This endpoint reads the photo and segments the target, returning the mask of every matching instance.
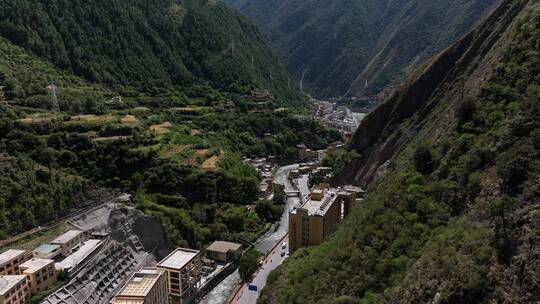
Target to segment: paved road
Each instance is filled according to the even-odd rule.
[[[297,186],[300,193],[300,197],[302,198],[302,202],[306,201],[307,197],[309,196],[310,192],[308,184],[309,180],[309,175],[305,174],[307,175],[302,175],[301,177],[297,179]]]
[[[288,244],[284,250],[280,242],[271,252],[263,261],[263,266],[255,273],[254,278],[250,284],[258,287],[258,291],[252,291],[248,289],[248,284],[244,284],[234,298],[230,303],[237,304],[252,304],[256,303],[258,297],[261,289],[266,285],[267,280],[268,276],[272,270],[276,269],[287,258],[289,251]],[[282,242],[288,243],[287,239],[288,237],[288,233],[282,240]],[[281,256],[283,252],[285,255]]]
[[[270,231],[258,240],[256,245],[256,249],[263,253],[267,252],[277,244],[282,244],[281,240],[287,235],[288,227],[288,218],[289,212],[293,207],[298,206],[300,201],[298,197],[292,197],[287,199],[286,206],[281,219],[279,227],[274,231]],[[237,270],[232,274],[219,284],[207,295],[198,303],[203,304],[221,304],[226,303],[233,290],[237,286],[237,282],[240,278]],[[275,176],[275,182],[285,186],[285,191],[294,191],[296,189],[288,179],[288,175],[291,170],[300,167],[297,165],[290,165],[279,168]],[[272,263],[268,267],[276,267],[280,264],[274,265],[274,262],[278,260],[271,259]],[[255,303],[254,301],[249,304]]]
[[[266,284],[268,276],[272,270],[276,269],[287,258],[289,253],[288,238],[288,221],[289,211],[300,204],[300,200],[296,200],[294,205],[288,205],[287,211],[282,218],[282,222],[280,227],[285,233],[279,241],[274,241],[274,246],[263,261],[263,265],[255,274],[252,282],[243,285],[238,293],[234,297],[230,303],[233,304],[252,304],[256,303],[259,294]],[[302,198],[302,203],[305,199],[305,195],[309,194],[308,179],[308,175],[302,175],[297,181],[297,186],[303,199]],[[287,191],[291,186],[289,181],[285,178],[285,180],[276,181],[283,184],[284,183]],[[248,286],[249,284],[257,286],[257,291],[248,290]],[[286,243],[285,248],[281,248],[283,243]],[[284,251],[285,255],[281,256]]]

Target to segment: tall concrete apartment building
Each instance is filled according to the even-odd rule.
[[[0,255],[0,275],[15,275],[20,274],[19,265],[25,262],[31,258],[31,253],[25,250],[16,250],[12,249],[4,252]]]
[[[183,303],[194,294],[196,285],[200,282],[202,275],[202,256],[199,250],[195,250],[182,248],[178,248],[163,260],[157,264],[157,268],[167,272],[169,299],[171,304]]]
[[[112,299],[111,304],[169,304],[168,295],[168,288],[167,275],[165,271],[156,269],[145,268],[133,275],[119,293]]]
[[[349,192],[336,189],[323,189],[312,191],[309,198],[300,208],[296,208],[291,211],[289,215],[289,249],[291,253],[301,247],[314,246],[321,244],[327,237],[335,231],[336,227],[350,212],[356,201],[356,194],[353,192]]]
[[[30,293],[25,275],[0,275],[0,304],[22,304],[26,302],[30,297]]]

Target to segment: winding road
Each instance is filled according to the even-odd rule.
[[[282,250],[281,243],[287,242],[288,228],[288,219],[290,210],[300,204],[300,198],[296,197],[291,197],[287,199],[285,208],[278,228],[274,231],[269,232],[259,239],[255,247],[259,252],[268,253],[263,261],[263,266],[258,270],[250,284],[256,285],[259,291],[250,291],[246,283],[238,290],[230,303],[247,304],[252,304],[256,303],[260,290],[265,286],[267,278],[270,272],[279,266],[288,255],[288,245]],[[236,271],[219,284],[206,296],[198,303],[204,304],[222,304],[226,302],[237,285],[239,278],[238,270]],[[275,177],[275,182],[285,186],[285,191],[292,191],[297,190],[295,186],[288,180],[288,175],[291,170],[298,168],[298,165],[290,165],[278,168]],[[298,179],[298,189],[301,193],[301,197],[305,197],[309,192],[307,175]],[[281,257],[282,251],[285,251],[285,256]]]

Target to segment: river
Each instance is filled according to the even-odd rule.
[[[300,203],[300,198],[297,197],[287,198],[286,207],[281,218],[279,227],[274,231],[269,231],[258,240],[255,247],[257,250],[263,253],[270,249],[288,233],[288,221],[289,211]],[[234,273],[230,275],[219,284],[198,303],[203,304],[221,304],[225,303],[239,280],[240,278],[237,270]],[[285,186],[285,191],[295,191],[296,189],[288,179],[288,175],[291,170],[298,168],[298,164],[281,167],[276,172],[274,181],[277,183]]]
[[[356,120],[358,125],[360,125],[361,121],[367,116],[367,113],[365,113],[353,112],[352,114],[353,116]]]

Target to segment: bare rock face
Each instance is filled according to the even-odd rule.
[[[102,206],[102,207],[82,216],[73,222],[72,224],[82,230],[92,233],[96,232],[110,235],[113,240],[128,245],[137,252],[147,252],[152,254],[158,260],[164,257],[168,251],[162,226],[154,217],[145,214],[134,207],[123,203],[110,203]]]
[[[140,241],[143,245],[145,249],[150,250],[158,260],[162,259],[167,255],[169,251],[166,245],[163,228],[156,218],[149,216],[146,215],[139,217],[134,221],[132,226],[132,230],[138,237]]]
[[[158,260],[164,257],[168,251],[165,240],[164,233],[162,226],[154,217],[146,215],[142,212],[132,207],[122,205],[111,210],[108,222],[108,226],[110,230],[112,238],[120,242],[129,242],[135,249],[140,250],[140,246],[145,251],[153,254]]]
[[[364,187],[372,181],[381,166],[402,152],[403,148],[414,140],[421,138],[437,138],[437,134],[455,126],[455,109],[467,98],[472,98],[478,94],[480,89],[495,71],[497,61],[501,55],[500,46],[511,33],[514,17],[520,12],[519,7],[507,9],[511,2],[505,1],[485,22],[454,45],[434,58],[420,69],[389,99],[380,105],[364,118],[352,141],[350,148],[355,150],[362,156],[334,178],[334,184],[352,183]]]

